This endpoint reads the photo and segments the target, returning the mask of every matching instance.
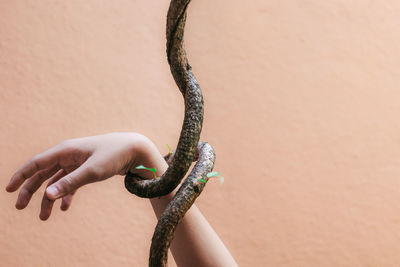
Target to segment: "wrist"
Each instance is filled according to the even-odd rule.
[[[140,134],[136,134],[135,139],[132,143],[131,154],[134,155],[134,159],[132,160],[130,166],[125,170],[130,172],[136,174],[141,177],[147,179],[154,179],[154,175],[151,171],[139,169],[136,169],[137,166],[142,165],[148,168],[156,168],[156,177],[160,177],[167,169],[168,165],[163,157],[155,145],[150,139],[145,136]]]
[[[142,165],[149,168],[156,168],[156,176],[159,177],[167,170],[168,166],[164,158],[151,140],[145,136],[140,134],[134,133],[134,140],[132,143],[132,154],[135,155],[135,159],[132,162],[127,170],[132,173],[136,174],[143,178],[148,179],[154,179],[153,173],[147,170],[140,170],[136,169],[137,166]],[[164,196],[152,198],[150,200],[152,207],[158,219],[168,204],[172,199],[177,191],[180,185],[172,191],[172,192]]]
[[[172,192],[164,196],[152,198],[150,200],[153,210],[157,218],[158,220],[162,214],[167,206],[173,198],[178,190],[180,186],[179,184]]]

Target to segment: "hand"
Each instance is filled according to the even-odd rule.
[[[7,192],[14,192],[24,183],[20,191],[15,205],[17,209],[22,209],[27,206],[32,196],[45,181],[49,179],[46,190],[43,196],[40,215],[40,219],[45,220],[49,218],[55,200],[62,197],[61,210],[67,210],[71,203],[73,195],[79,187],[87,184],[104,180],[117,174],[124,175],[128,171],[135,172],[134,167],[138,165],[137,163],[141,153],[148,142],[147,138],[137,133],[121,132],[67,140],[39,154],[34,156],[23,165],[12,177],[6,188]]]

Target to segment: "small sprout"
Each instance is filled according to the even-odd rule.
[[[137,169],[143,169],[148,170],[153,172],[154,178],[157,178],[156,173],[156,168],[149,168],[142,166],[144,165],[140,165],[135,168]]]
[[[167,144],[166,145],[169,151],[169,154],[172,154],[172,150],[170,146]]]
[[[209,178],[219,176],[221,175],[221,173],[214,171],[207,173],[207,177]]]
[[[221,185],[224,181],[224,179],[221,175],[221,173],[213,171],[206,174],[207,178],[206,178],[207,180],[214,177],[218,177]],[[204,183],[206,182],[206,180],[202,179],[199,180]]]

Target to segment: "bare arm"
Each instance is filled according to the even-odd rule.
[[[49,219],[54,202],[58,199],[62,200],[60,208],[66,211],[71,204],[73,194],[83,185],[104,180],[118,174],[123,175],[129,171],[138,174],[143,177],[152,178],[152,174],[145,170],[138,170],[134,167],[142,164],[148,167],[157,168],[157,174],[161,175],[168,167],[160,153],[149,139],[137,133],[111,133],[108,134],[68,140],[45,151],[31,158],[14,174],[6,188],[7,192],[14,192],[21,186],[15,207],[20,210],[27,206],[32,196],[44,182],[48,181],[47,188],[42,199],[41,211],[39,217],[43,220]],[[231,255],[217,235],[194,204],[176,228],[175,237],[171,246],[172,253],[179,266],[237,266]],[[158,218],[175,193],[175,191],[166,196],[150,200],[155,213]]]

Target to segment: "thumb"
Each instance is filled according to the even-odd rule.
[[[87,161],[75,170],[54,183],[46,189],[46,195],[50,200],[54,200],[62,197],[72,193],[80,187],[84,185],[89,183],[94,182],[100,177],[98,170],[91,165]]]

